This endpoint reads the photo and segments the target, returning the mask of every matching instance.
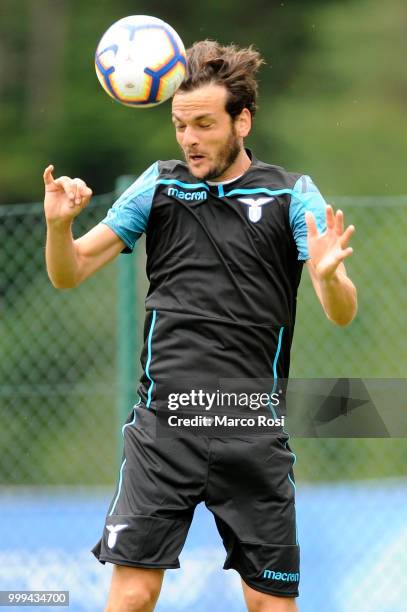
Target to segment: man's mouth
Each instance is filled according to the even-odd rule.
[[[189,161],[194,162],[192,163],[197,163],[201,161],[205,158],[205,156],[201,154],[189,154],[188,157]]]

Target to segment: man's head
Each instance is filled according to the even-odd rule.
[[[195,177],[206,180],[214,179],[225,180],[245,170],[243,161],[247,158],[243,146],[243,141],[250,131],[252,119],[256,111],[257,85],[255,74],[263,61],[258,53],[251,48],[240,49],[233,45],[223,47],[213,41],[202,41],[194,44],[187,52],[188,64],[186,77],[173,99],[172,111],[176,132],[177,140],[183,151],[190,170]]]

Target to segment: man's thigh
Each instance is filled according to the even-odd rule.
[[[287,443],[288,435],[277,436],[252,436],[248,439],[225,439],[212,441],[206,504],[213,513],[227,553],[224,569],[235,568],[247,585],[260,592],[278,597],[294,598],[298,596],[299,574],[299,547],[296,528],[294,475],[292,468],[295,457]]]
[[[137,406],[123,428],[124,438],[124,455],[119,474],[117,489],[109,508],[102,537],[93,549],[95,556],[103,563],[108,562],[118,565],[140,568],[166,569],[179,567],[179,554],[184,544],[196,505],[202,500],[206,481],[208,444],[200,438],[158,438],[155,429],[155,415],[142,406]]]

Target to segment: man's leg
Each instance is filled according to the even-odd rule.
[[[250,587],[242,580],[243,591],[247,607],[249,612],[299,612],[294,598],[288,597],[279,597],[260,592],[255,590]]]
[[[300,553],[296,535],[295,498],[294,476],[292,468],[294,455],[288,445],[288,434],[276,437],[254,436],[246,439],[231,438],[226,440],[211,439],[211,461],[206,500],[206,505],[214,514],[217,527],[227,552],[224,569],[235,569],[244,581],[244,592],[249,612],[297,612],[295,600],[298,595]]]
[[[207,477],[208,443],[197,436],[168,438],[156,436],[156,416],[140,404],[131,412],[123,429],[124,437],[124,455],[117,489],[108,511],[102,537],[91,551],[101,563],[110,563],[114,566],[111,586],[107,607],[108,612],[152,611],[157,600],[163,579],[164,568],[175,569],[179,567],[179,554],[185,542],[195,507],[200,502]]]
[[[125,566],[114,565],[110,590],[107,605],[105,612],[153,612],[156,603],[161,589],[164,574],[164,570],[160,569],[148,569]]]

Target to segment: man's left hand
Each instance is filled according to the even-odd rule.
[[[327,229],[324,234],[319,235],[314,215],[308,211],[305,213],[305,217],[307,228],[308,252],[315,271],[320,281],[328,281],[333,278],[340,263],[347,257],[353,253],[353,249],[347,246],[350,239],[355,230],[355,226],[349,225],[344,231],[344,216],[341,210],[334,212],[332,207],[329,204],[326,208],[326,219]]]

